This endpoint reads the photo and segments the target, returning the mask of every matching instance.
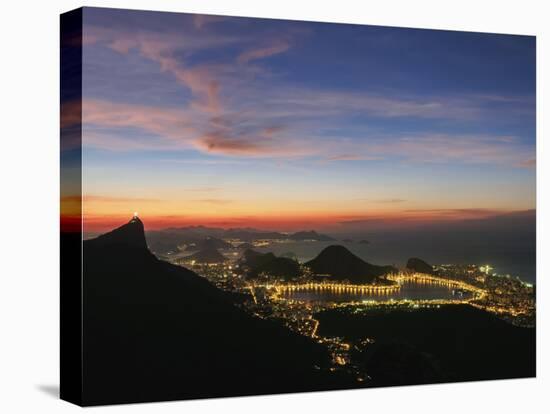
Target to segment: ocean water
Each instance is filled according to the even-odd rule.
[[[475,264],[479,265],[490,264],[498,274],[509,274],[531,283],[536,283],[536,242],[534,236],[514,237],[496,237],[499,235],[477,234],[473,235],[439,234],[374,234],[364,237],[370,244],[361,244],[356,241],[352,242],[344,242],[345,235],[338,240],[330,242],[298,242],[274,243],[267,247],[255,249],[264,252],[271,251],[278,256],[288,252],[294,252],[301,263],[312,259],[327,246],[337,244],[342,245],[364,260],[373,264],[382,265],[390,264],[399,267],[404,267],[409,257],[418,257],[432,264]]]

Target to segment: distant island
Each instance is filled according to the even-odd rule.
[[[317,233],[317,232],[312,230],[310,231],[303,231],[294,233],[289,236],[289,239],[299,241],[304,241],[308,240],[317,241],[334,241],[335,239],[329,236]]]
[[[237,239],[250,242],[257,240],[267,240],[284,239],[288,237],[288,236],[280,232],[266,231],[250,228],[232,228],[224,231],[221,235],[221,237],[232,239]]]

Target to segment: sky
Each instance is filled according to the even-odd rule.
[[[170,13],[84,8],[82,87],[82,178],[84,221],[87,231],[104,231],[126,222],[137,211],[148,229],[201,224],[222,227],[253,227],[286,231],[311,228],[337,231],[342,228],[476,220],[535,210],[535,37],[521,36]],[[73,120],[67,115],[62,127],[71,128]]]

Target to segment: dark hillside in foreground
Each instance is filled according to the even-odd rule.
[[[391,266],[381,266],[373,265],[356,256],[343,246],[337,245],[333,245],[325,248],[319,255],[309,262],[305,263],[314,273],[324,275],[330,275],[331,279],[340,281],[347,280],[352,283],[359,284],[372,283],[379,277],[397,270]]]
[[[532,377],[536,372],[535,329],[516,327],[484,311],[465,305],[447,305],[438,309],[404,310],[373,310],[365,314],[357,314],[344,310],[322,311],[317,317],[320,321],[320,335],[343,336],[349,339],[372,338],[376,341],[363,353],[357,356],[362,362],[366,371],[374,380],[373,385],[392,385],[455,381],[485,380],[507,378]]]
[[[90,405],[252,394],[306,391],[347,387],[348,383],[336,382],[338,377],[316,369],[313,365],[326,366],[329,359],[324,348],[310,340],[274,323],[250,316],[230,303],[227,295],[191,271],[159,260],[145,247],[143,225],[139,219],[134,220],[106,235],[84,242],[84,405]]]

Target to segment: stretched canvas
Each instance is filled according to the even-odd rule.
[[[93,405],[535,377],[536,256],[535,211],[535,37],[529,36],[97,8],[83,8],[61,15],[61,398],[80,405]]]

